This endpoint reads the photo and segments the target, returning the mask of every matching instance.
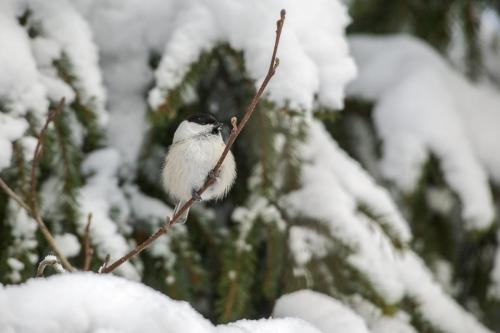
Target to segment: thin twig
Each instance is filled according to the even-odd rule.
[[[65,102],[65,98],[62,98],[58,104],[53,110],[49,111],[46,121],[39,134],[32,162],[31,175],[30,197],[31,201],[30,203],[33,210],[38,212],[37,192],[36,194],[37,182],[37,178],[36,174],[41,158],[43,154],[43,146],[46,132],[50,123],[55,119],[62,110],[64,106]]]
[[[106,271],[103,271],[107,268],[110,260],[110,256],[108,253],[105,258],[104,263],[99,267],[98,272],[98,273],[102,273]]]
[[[90,228],[92,220],[92,213],[88,214],[87,224],[85,229],[83,241],[84,245],[84,264],[83,269],[84,271],[88,271],[90,270],[90,266],[93,255],[94,252],[92,247],[91,246],[90,232]]]
[[[25,202],[5,183],[1,177],[0,178],[0,188],[2,188],[5,193],[13,199],[23,208],[29,212],[31,212],[31,209],[26,202]]]
[[[277,26],[274,47],[268,71],[264,79],[247,109],[239,125],[238,126],[236,117],[231,118],[232,128],[231,133],[225,148],[218,161],[210,174],[215,175],[217,174],[234,143],[253,113],[264,91],[275,72],[279,64],[279,60],[276,56],[286,13],[284,9],[281,9],[280,18],[277,22]],[[167,233],[172,226],[176,223],[180,216],[197,201],[193,196],[189,201],[186,202],[172,218],[168,218],[165,224],[147,239],[131,251],[108,266],[103,267],[101,270],[102,273],[108,273],[113,271],[122,264],[137,254],[141,252],[162,235]],[[216,180],[215,177],[207,177],[203,187],[196,193],[201,196]]]
[[[55,240],[43,220],[39,212],[38,206],[36,189],[37,181],[36,173],[43,151],[43,142],[45,137],[45,133],[51,121],[53,121],[61,111],[63,109],[65,101],[64,97],[53,110],[49,112],[45,123],[39,135],[32,163],[30,193],[30,200],[29,204],[25,202],[0,178],[0,186],[8,196],[9,196],[18,203],[21,207],[25,209],[28,213],[37,223],[39,228],[50,247],[59,258],[66,270],[71,271],[75,271],[75,268],[71,265],[67,259],[62,253],[57,245]]]
[[[39,263],[37,271],[36,276],[39,277],[43,276],[44,271],[47,266],[52,266],[58,273],[62,273],[66,272],[64,268],[62,266],[57,257],[53,255],[48,255]]]
[[[49,112],[45,123],[39,135],[32,163],[31,175],[30,198],[31,215],[33,216],[49,245],[59,258],[63,266],[69,271],[76,271],[76,270],[60,250],[54,238],[47,227],[42,218],[38,208],[37,191],[37,177],[36,173],[43,154],[43,145],[46,132],[50,123],[60,114],[64,107],[65,103],[65,98],[62,98],[55,108]]]

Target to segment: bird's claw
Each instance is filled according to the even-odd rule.
[[[202,200],[202,199],[200,195],[197,190],[193,189],[192,192],[192,198],[196,201],[198,202]]]
[[[216,170],[218,171],[211,170],[208,175],[209,179],[213,180],[211,181],[216,181],[217,179],[218,177],[219,179],[220,173],[220,169]]]

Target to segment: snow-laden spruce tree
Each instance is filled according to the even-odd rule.
[[[500,95],[494,88],[484,88],[468,81],[460,72],[469,72],[471,62],[454,60],[458,70],[425,43],[406,37],[344,36],[349,17],[341,1],[210,1],[162,0],[57,1],[13,0],[0,4],[0,44],[0,68],[4,74],[0,79],[0,148],[0,176],[28,202],[33,148],[49,109],[65,96],[65,108],[48,129],[39,176],[38,196],[44,219],[62,251],[78,269],[83,266],[84,248],[80,245],[91,213],[90,240],[96,252],[91,267],[95,272],[108,254],[114,262],[166,222],[172,206],[160,182],[160,169],[177,124],[191,114],[209,112],[228,124],[232,115],[240,118],[267,71],[278,12],[286,7],[287,17],[279,48],[280,65],[254,115],[233,148],[238,167],[237,184],[222,202],[195,205],[186,225],[175,225],[143,253],[120,266],[115,273],[144,283],[176,299],[186,300],[207,318],[218,323],[269,316],[302,318],[325,332],[341,327],[335,318],[350,318],[343,332],[488,332],[498,324],[493,316],[500,278],[495,264],[494,197],[488,180],[498,181],[494,125],[499,116],[494,106]],[[5,284],[21,282],[34,275],[39,258],[51,251],[31,218],[8,196],[0,192],[0,281]],[[369,20],[378,13],[351,0],[354,32],[397,32],[413,24],[405,15],[389,29],[377,26],[390,23]],[[94,277],[76,277],[63,283],[94,283]],[[415,27],[409,30],[436,45],[435,39]],[[6,288],[3,308],[14,292]],[[465,29],[456,29],[455,38],[463,38]],[[310,310],[319,307],[326,321]],[[400,4],[378,1],[396,10]],[[33,283],[28,288],[43,288],[43,283]],[[445,8],[433,8],[437,18]],[[475,106],[481,106],[481,116],[474,113]]]

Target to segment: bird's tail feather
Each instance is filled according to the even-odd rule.
[[[182,224],[186,223],[189,211],[189,208],[186,209],[178,219],[175,223]],[[176,205],[174,209],[173,215],[175,216],[178,212],[184,205],[187,201],[180,200]]]

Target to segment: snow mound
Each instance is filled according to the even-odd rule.
[[[280,297],[276,303],[272,314],[277,317],[295,317],[303,319],[311,323],[323,332],[364,333],[370,333],[363,319],[352,311],[351,309],[335,299],[326,295],[309,290],[301,290]]]
[[[375,37],[369,36],[354,36],[349,39],[352,53],[359,68],[359,78],[347,88],[348,95],[375,101],[374,120],[377,131],[383,140],[383,154],[381,162],[382,174],[405,191],[413,191],[419,179],[423,165],[431,153],[439,159],[444,178],[459,197],[463,206],[462,214],[467,228],[476,230],[490,227],[494,218],[492,198],[488,182],[488,173],[495,182],[500,182],[500,159],[496,151],[500,136],[496,124],[500,123],[500,95],[487,88],[473,85],[453,69],[431,48],[418,40],[408,36]]]
[[[88,273],[57,274],[48,278],[40,278],[32,279],[21,285],[4,286],[0,285],[0,332],[31,333],[66,333],[109,332],[132,333],[142,332],[155,333],[216,333],[268,333],[272,332],[289,333],[322,333],[307,323],[297,318],[277,319],[245,320],[216,327],[190,306],[187,302],[173,300],[163,294],[144,285],[111,275]]]
[[[117,332],[124,333],[131,332],[165,333],[163,332],[196,333],[215,332],[213,325],[194,310],[185,302],[171,300],[163,294],[143,285],[109,275],[99,275],[91,273],[76,273],[53,276],[49,278],[33,279],[22,285],[0,287],[0,331],[22,333],[35,332],[42,333]]]

